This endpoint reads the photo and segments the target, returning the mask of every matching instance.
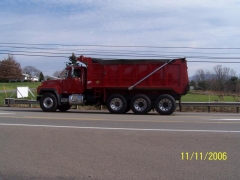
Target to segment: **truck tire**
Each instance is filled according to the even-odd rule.
[[[126,98],[119,94],[114,94],[110,96],[107,101],[107,107],[110,113],[117,114],[121,114],[126,112],[127,106],[127,102]]]
[[[155,108],[158,113],[162,115],[168,115],[172,114],[175,110],[176,108],[176,104],[175,100],[172,96],[167,94],[162,94],[164,95],[161,95],[156,99],[155,104]]]
[[[62,112],[68,111],[71,107],[71,105],[64,105],[62,106],[58,106],[57,109]]]
[[[147,96],[143,94],[139,94],[135,96],[134,96],[131,101],[130,105],[133,112],[137,114],[146,114],[150,111],[151,107],[151,101],[148,96]]]
[[[47,94],[43,94],[40,100],[40,106],[43,111],[48,112],[53,112],[57,110],[57,100],[55,95],[51,93],[45,93]]]

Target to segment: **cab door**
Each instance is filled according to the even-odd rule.
[[[73,69],[74,72],[72,74],[72,68],[68,70],[67,78],[65,79],[63,79],[63,93],[66,94],[82,94],[84,90],[84,73],[83,69],[79,67],[80,68],[77,68]]]

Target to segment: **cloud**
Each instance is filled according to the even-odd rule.
[[[240,39],[239,33],[240,22],[238,18],[240,14],[238,8],[240,4],[238,1],[231,0],[227,1],[223,0],[212,1],[202,0],[189,1],[183,0],[153,0],[149,1],[143,0],[136,1],[130,0],[117,0],[113,1],[109,0],[101,0],[97,1],[89,0],[71,0],[67,1],[63,0],[43,0],[39,1],[31,0],[21,0],[17,1],[11,0],[0,1],[0,22],[1,42],[13,42],[55,44],[55,43],[66,44],[74,44],[87,45],[92,44],[154,46],[170,46],[179,47],[183,46],[196,47],[238,47]],[[49,60],[49,58],[35,58],[37,61],[30,61],[31,57],[17,56],[15,58],[25,65],[33,62],[42,69],[46,68],[45,64],[49,63],[53,71],[62,69],[66,60],[62,58]],[[189,71],[192,75],[196,68],[200,66],[189,63]],[[130,50],[143,51],[150,51],[150,49],[134,48]],[[222,50],[211,50],[213,54]],[[164,49],[164,53],[171,52],[171,50]],[[186,58],[193,54],[185,53]],[[181,48],[174,51],[183,51]],[[201,52],[208,52],[206,49]],[[0,59],[4,56],[5,55],[0,55]],[[162,49],[158,49],[160,54]]]

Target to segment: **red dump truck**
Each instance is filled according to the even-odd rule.
[[[47,112],[52,112],[57,110],[62,111],[66,111],[70,109],[72,105],[106,105],[110,113],[120,114],[125,113],[131,110],[137,114],[145,114],[154,109],[160,114],[165,115],[170,115],[176,110],[176,100],[180,100],[182,95],[185,95],[189,89],[187,66],[187,62],[185,58],[173,59],[125,59],[107,60],[80,56],[78,59],[81,65],[77,66],[66,66],[66,77],[63,79],[44,81],[37,89],[37,99],[40,103],[41,109]]]

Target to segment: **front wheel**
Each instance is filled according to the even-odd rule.
[[[107,103],[107,107],[110,113],[117,114],[121,114],[126,112],[127,106],[127,102],[126,98],[119,94],[115,94],[113,95],[112,95],[108,98]]]
[[[176,104],[175,99],[171,96],[167,94],[162,94],[164,95],[161,95],[156,99],[155,104],[155,108],[158,113],[162,115],[168,115],[172,114],[175,110],[176,108]]]
[[[57,110],[57,100],[55,95],[51,93],[45,93],[47,94],[43,94],[40,100],[40,106],[43,111],[48,112],[53,112]]]

